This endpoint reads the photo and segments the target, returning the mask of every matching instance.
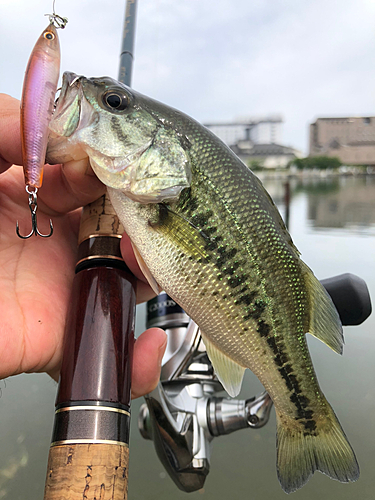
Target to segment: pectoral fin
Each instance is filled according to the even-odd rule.
[[[201,333],[207,352],[216,374],[227,393],[232,397],[236,397],[240,391],[244,374],[246,368],[240,365],[227,356],[221,351],[209,340],[205,334],[201,330]]]
[[[157,294],[159,294],[162,290],[157,283],[143,259],[136,246],[131,242],[132,247],[138,264],[142,272],[146,278],[153,291]]]

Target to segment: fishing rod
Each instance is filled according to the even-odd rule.
[[[79,236],[78,258],[66,323],[63,356],[57,399],[53,433],[49,455],[44,500],[95,498],[127,499],[128,486],[129,437],[130,423],[131,379],[136,299],[136,279],[123,261],[120,250],[121,235],[124,231],[106,194],[99,199],[83,208]],[[128,0],[126,6],[119,74],[119,80],[129,86],[131,81],[137,0]]]

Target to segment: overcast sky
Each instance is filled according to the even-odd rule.
[[[375,0],[139,0],[133,88],[184,111],[200,121],[230,120],[238,116],[255,116],[279,113],[284,117],[283,143],[308,152],[308,124],[319,116],[375,115]],[[56,0],[56,12],[70,19],[65,31],[59,31],[62,53],[61,71],[69,70],[87,76],[117,76],[125,0]],[[52,0],[0,0],[0,91],[20,98],[24,72],[31,50],[48,21],[43,15],[52,11]]]

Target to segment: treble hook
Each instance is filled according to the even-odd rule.
[[[26,236],[22,236],[19,231],[19,225],[18,220],[16,226],[16,234],[22,239],[26,239],[30,238],[33,234],[38,235],[44,238],[47,238],[53,235],[53,224],[50,218],[50,234],[42,234],[39,230],[37,226],[37,218],[36,214],[37,208],[37,194],[38,188],[32,188],[27,185],[26,187],[26,191],[29,195],[29,199],[28,202],[31,213],[32,229],[30,233]]]

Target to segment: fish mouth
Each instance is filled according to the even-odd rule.
[[[50,163],[64,163],[71,160],[78,160],[88,156],[81,146],[75,143],[73,134],[77,131],[89,125],[95,120],[96,113],[95,112],[84,96],[81,80],[84,76],[79,76],[72,72],[64,72],[62,79],[62,85],[59,97],[56,99],[54,112],[49,127],[49,137],[47,149],[46,161]]]
[[[87,126],[91,120],[93,114],[92,109],[86,110],[90,112],[83,112],[83,108],[89,106],[84,96],[81,81],[83,77],[72,72],[65,72],[63,75],[61,91],[59,96],[55,102],[55,108],[49,129],[55,134],[60,136],[69,137],[78,129]]]

